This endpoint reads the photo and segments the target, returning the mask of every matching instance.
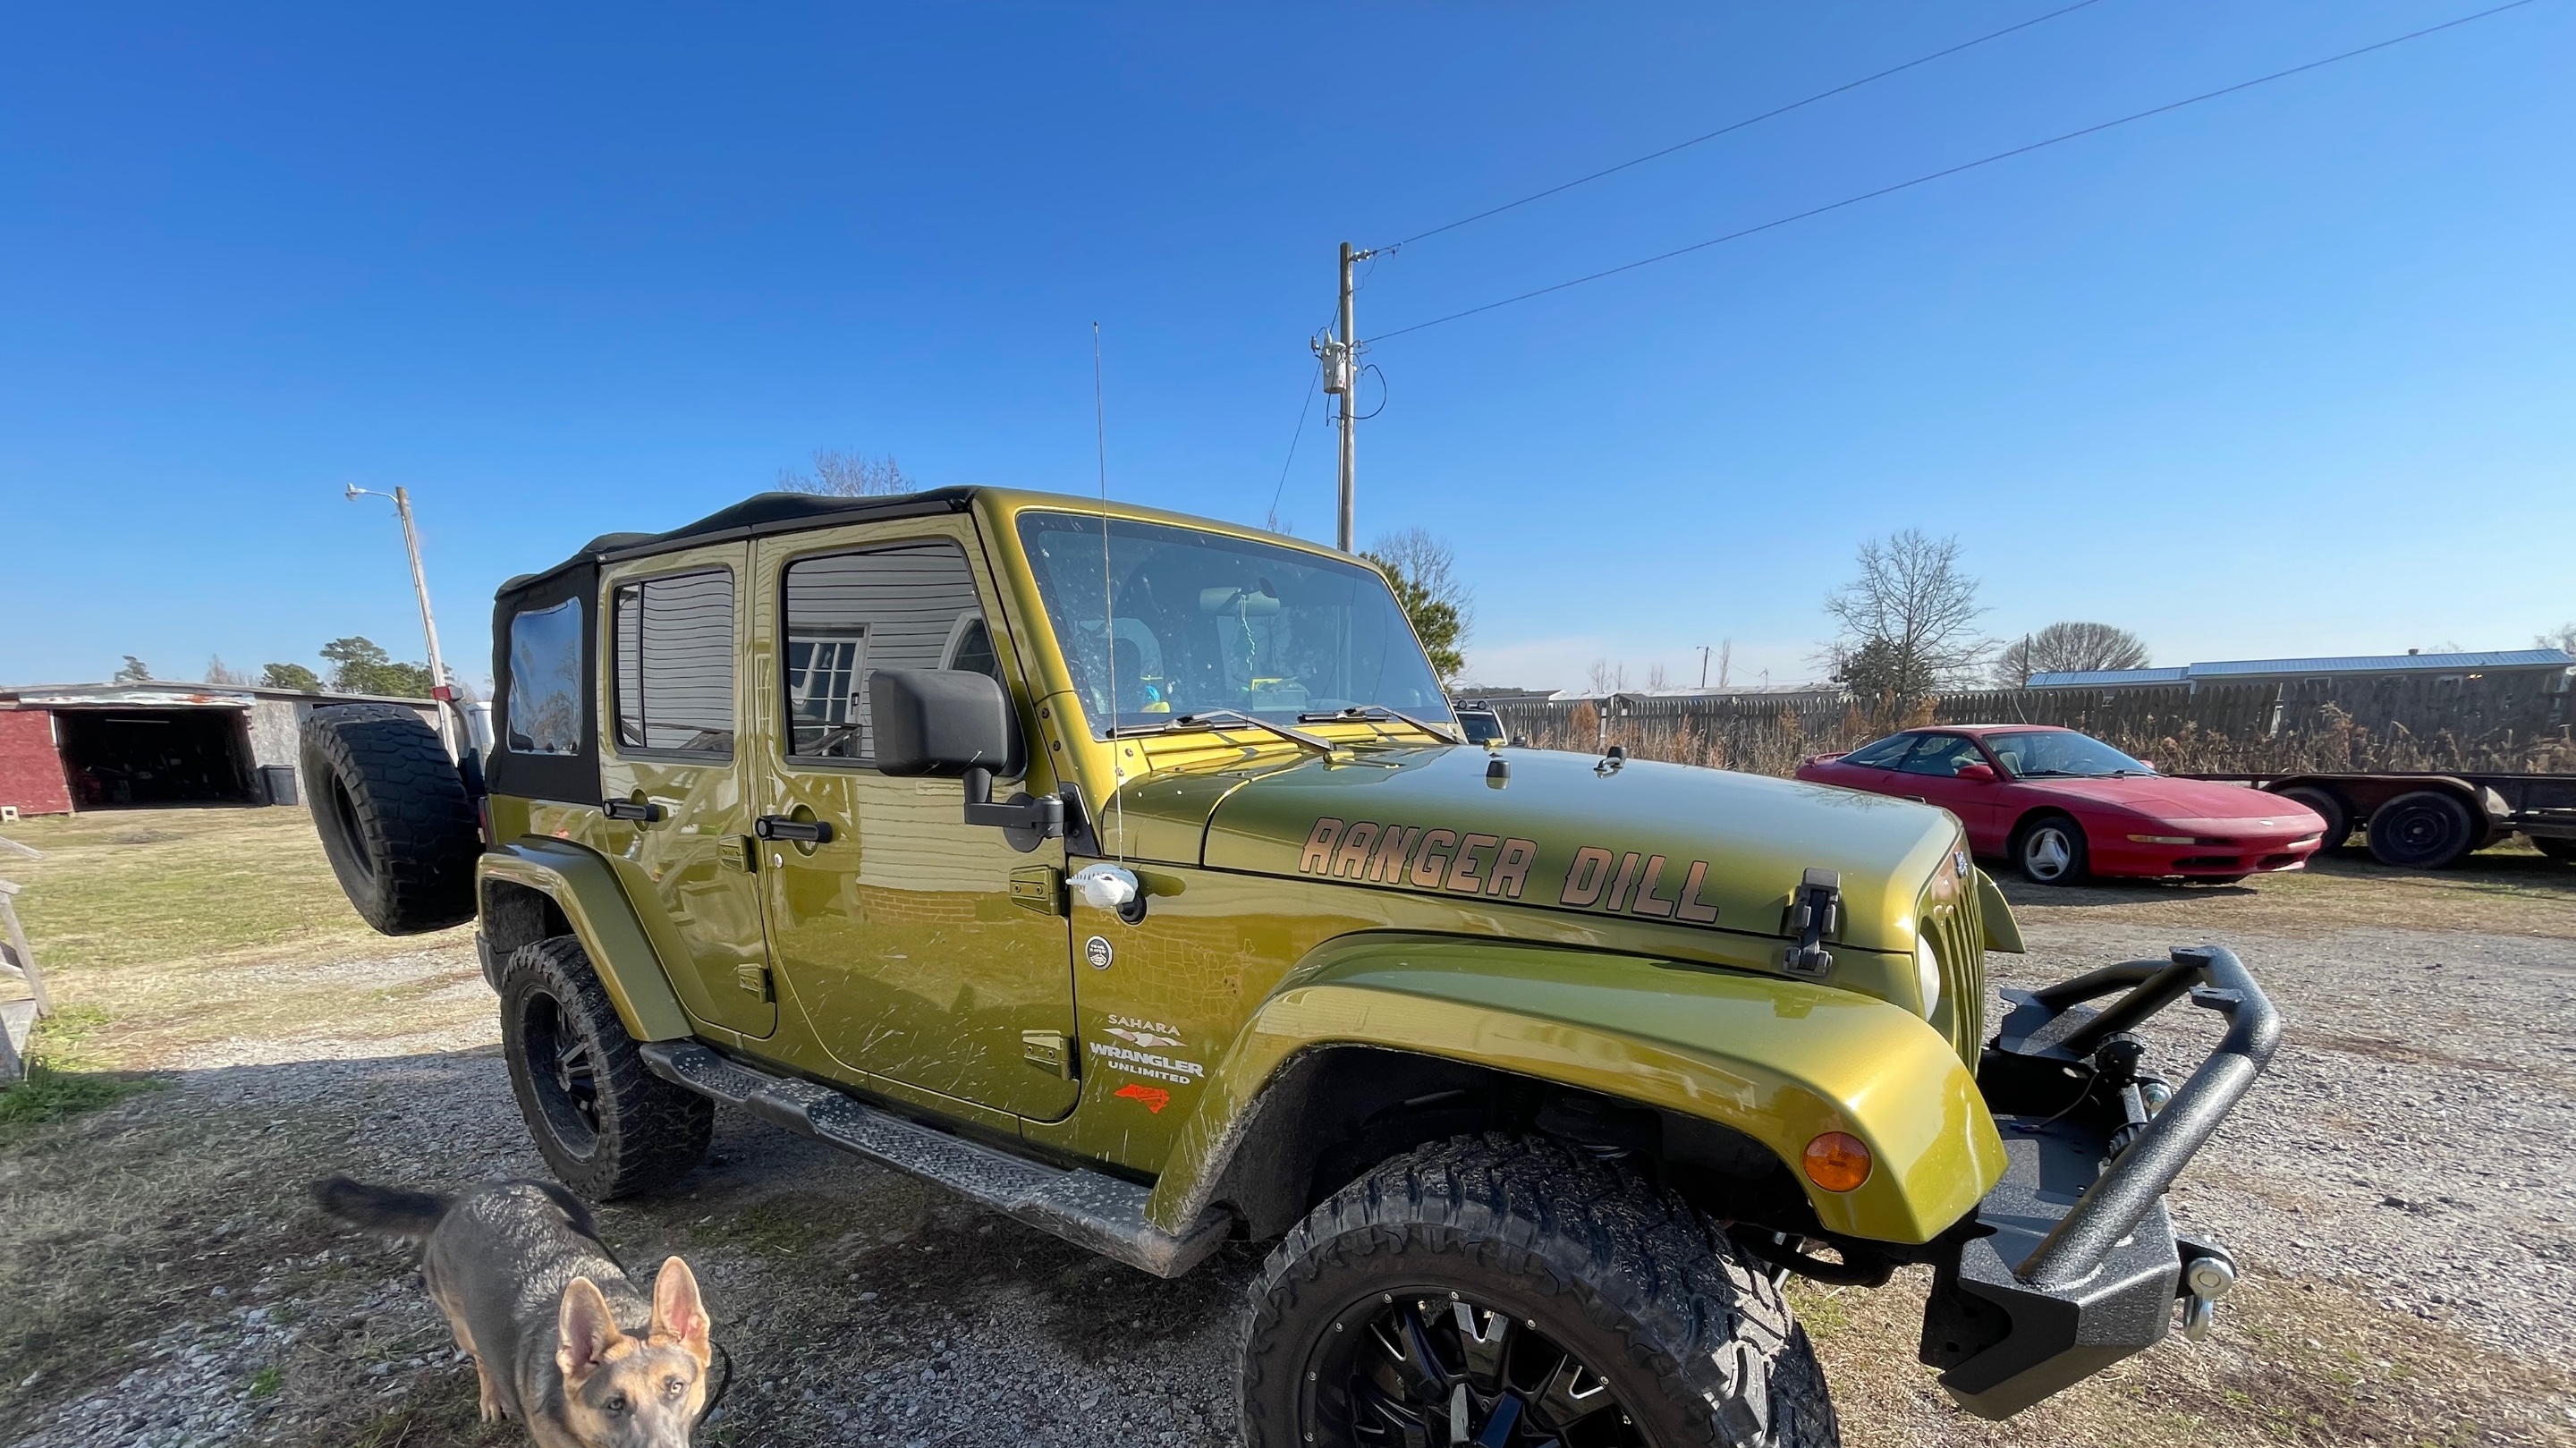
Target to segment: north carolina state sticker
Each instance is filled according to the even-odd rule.
[[[1116,1097],[1135,1100],[1144,1105],[1150,1114],[1159,1114],[1170,1101],[1170,1093],[1166,1090],[1130,1082],[1112,1094]]]

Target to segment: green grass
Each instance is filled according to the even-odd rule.
[[[29,1042],[27,1079],[0,1091],[0,1147],[7,1147],[39,1128],[121,1100],[159,1084],[148,1078],[101,1071],[82,1053],[81,1045],[109,1020],[106,1012],[93,1005],[75,1003],[64,1006],[38,1024]]]

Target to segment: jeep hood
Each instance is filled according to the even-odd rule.
[[[1779,936],[1805,869],[1837,870],[1845,897],[1840,941],[1862,949],[1911,951],[1915,940],[1915,906],[1926,883],[1962,846],[1958,824],[1944,811],[1901,800],[1765,777],[1637,760],[1605,771],[1595,757],[1555,751],[1435,747],[1310,756],[1283,768],[1168,775],[1132,793],[1169,828],[1199,821],[1173,817],[1204,813],[1197,853],[1208,868],[1611,915],[1645,923]],[[1507,778],[1488,777],[1489,758],[1505,762]]]

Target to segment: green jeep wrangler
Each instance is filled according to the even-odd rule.
[[[2223,1248],[2176,1233],[2163,1194],[2269,1058],[2279,1023],[2228,951],[2189,949],[2021,994],[1989,1034],[1983,952],[2021,949],[2014,921],[1950,814],[1909,802],[1705,769],[1468,743],[1383,577],[1352,557],[1250,529],[1061,497],[964,488],[860,500],[765,494],[666,534],[611,534],[499,591],[494,623],[496,747],[456,764],[418,716],[382,705],[316,710],[303,743],[308,799],[341,883],[375,928],[400,934],[476,920],[519,1104],[553,1171],[595,1199],[666,1186],[701,1159],[719,1101],[922,1178],[1151,1273],[1180,1275],[1232,1238],[1274,1244],[1249,1291],[1238,1406],[1249,1445],[1821,1445],[1839,1436],[1821,1369],[1781,1295],[1788,1275],[1870,1286],[1911,1265],[1932,1273],[1920,1354],[1969,1412],[2001,1418],[2165,1337],[2177,1315],[2198,1336],[2236,1274]],[[2132,1027],[2184,996],[2228,1018],[2220,1048],[2178,1087],[2150,1072]]]

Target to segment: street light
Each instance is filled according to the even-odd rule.
[[[450,704],[454,696],[444,669],[407,489],[398,485],[390,494],[349,484],[343,497],[353,502],[364,496],[386,497],[394,503],[400,518],[426,637],[432,683],[431,696],[443,706]],[[446,707],[442,707],[439,713],[442,742],[449,743],[452,753],[456,747],[447,737]]]

